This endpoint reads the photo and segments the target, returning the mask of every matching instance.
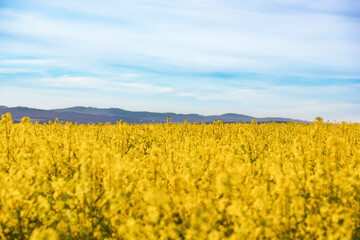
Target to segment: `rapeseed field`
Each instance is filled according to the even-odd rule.
[[[10,114],[4,114],[0,123],[0,239],[215,239],[360,239],[360,124],[324,123],[319,119],[312,124],[240,123],[225,124],[220,121],[209,124],[174,123],[131,125],[126,123],[81,125],[56,121],[43,124],[32,123],[29,118],[23,118],[20,124],[13,123]]]

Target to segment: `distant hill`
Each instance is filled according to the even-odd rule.
[[[49,120],[53,121],[57,118],[61,121],[67,121],[76,122],[80,124],[95,123],[114,123],[121,120],[128,123],[148,123],[155,122],[160,123],[165,122],[170,115],[172,122],[183,122],[186,120],[191,123],[200,122],[210,123],[220,119],[224,122],[251,122],[254,118],[259,122],[289,122],[293,121],[295,122],[306,123],[306,121],[275,117],[259,118],[240,114],[230,113],[219,115],[213,115],[207,116],[196,114],[180,114],[168,112],[163,113],[140,111],[129,111],[117,108],[105,108],[107,109],[88,107],[75,107],[60,109],[45,110],[25,107],[12,107],[0,106],[0,115],[9,112],[12,114],[14,121],[18,122],[25,116],[30,117],[33,121],[38,120],[41,122],[48,122]]]

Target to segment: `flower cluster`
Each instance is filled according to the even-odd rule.
[[[224,124],[220,121],[209,124],[174,123],[131,125],[121,122],[114,124],[95,124],[81,125],[56,121],[43,124],[33,123],[27,117],[15,125],[10,114],[4,114],[0,123],[0,239],[360,239],[360,124],[315,122],[311,124],[241,123]]]

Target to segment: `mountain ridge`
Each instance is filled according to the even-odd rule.
[[[257,118],[252,116],[234,113],[227,113],[219,115],[202,115],[194,113],[189,114],[185,114],[170,112],[131,111],[118,108],[101,108],[77,106],[73,107],[57,109],[51,109],[47,110],[20,106],[16,107],[8,107],[0,105],[0,115],[10,111],[15,122],[19,122],[21,118],[26,116],[31,118],[33,120],[38,120],[42,122],[54,121],[57,117],[61,121],[68,122],[66,121],[76,122],[80,124],[97,123],[107,123],[105,122],[115,123],[121,120],[128,123],[152,123],[150,122],[162,123],[166,122],[168,117],[170,117],[172,122],[183,122],[186,120],[190,123],[199,122],[210,123],[221,119],[224,123],[237,122],[251,122],[254,118],[258,122],[289,122],[310,123],[307,121],[289,118],[275,117]]]

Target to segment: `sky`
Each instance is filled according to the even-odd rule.
[[[88,106],[106,108],[115,107],[127,110],[186,113],[213,114],[236,113],[259,117],[287,117],[311,121],[319,116],[326,120],[335,121],[360,122],[360,0],[243,0],[76,0],[0,0],[0,105],[33,107],[47,109],[77,106]]]

